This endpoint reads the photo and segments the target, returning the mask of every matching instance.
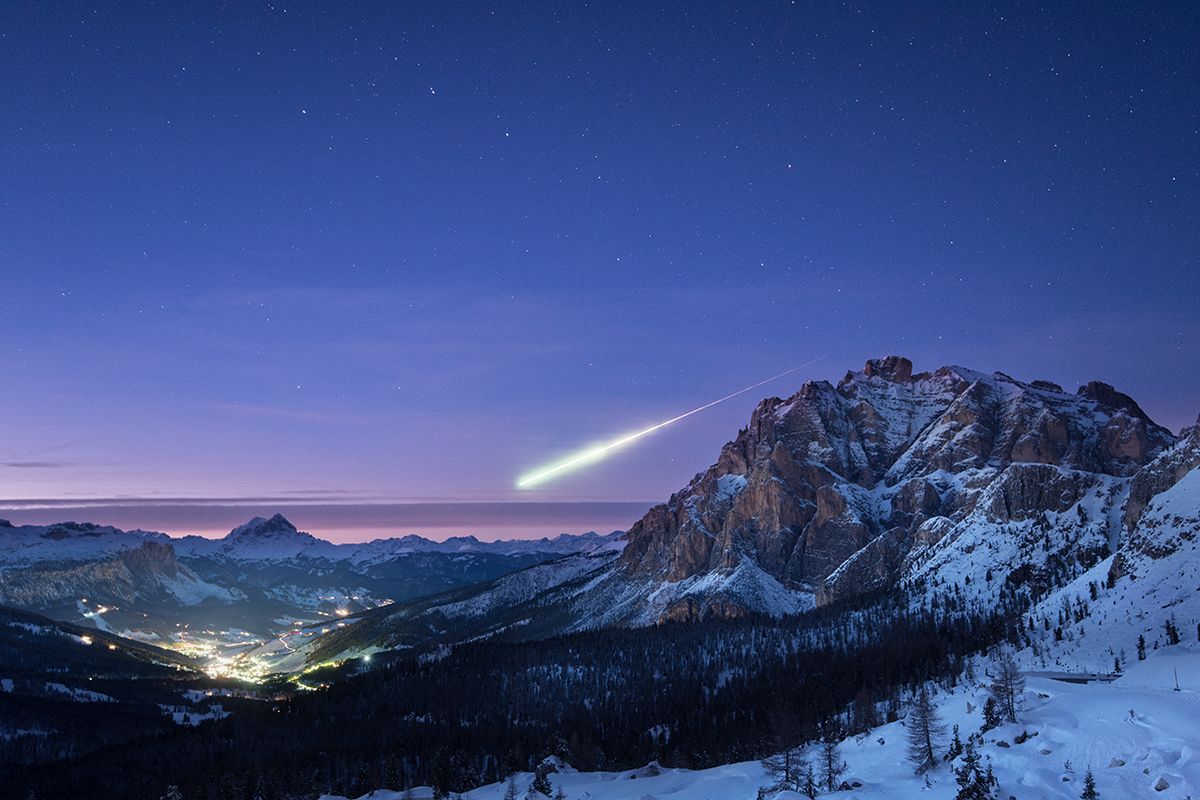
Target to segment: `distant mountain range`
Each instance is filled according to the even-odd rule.
[[[280,514],[270,518],[256,517],[218,540],[195,536],[173,538],[162,533],[70,522],[43,526],[14,526],[0,520],[0,603],[153,641],[165,641],[182,629],[197,627],[271,636],[301,620],[314,621],[335,612],[345,613],[483,581],[566,554],[591,551],[612,542],[618,535],[581,534],[538,539],[483,542],[469,535],[438,542],[413,535],[364,543],[336,544],[299,531]]]

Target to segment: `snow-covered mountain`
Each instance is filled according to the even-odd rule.
[[[894,356],[871,361],[836,384],[810,381],[788,399],[764,399],[738,437],[724,447],[716,463],[634,525],[614,574],[588,603],[609,620],[635,622],[760,613],[788,613],[923,576],[933,581],[950,580],[958,569],[987,574],[973,548],[987,542],[1009,560],[1029,533],[1055,529],[1062,549],[1087,566],[1106,555],[1120,540],[1121,511],[1134,473],[1176,442],[1174,435],[1151,420],[1131,398],[1095,381],[1072,393],[1046,381],[1023,382],[1001,373],[985,374],[956,366],[914,375],[909,360]],[[1024,561],[994,560],[996,587],[1023,568],[1029,575],[1013,578],[1032,584],[1061,582],[1061,576],[1045,576],[1046,560],[1039,555]]]
[[[11,568],[47,562],[77,562],[111,557],[121,552],[137,548],[147,541],[167,543],[173,542],[167,534],[138,530],[124,531],[113,527],[84,523],[67,522],[51,525],[32,525],[14,526],[6,520],[0,520],[0,567]]]
[[[616,537],[473,584],[328,618],[255,643],[245,656],[286,672],[304,689],[346,680],[279,722],[313,749],[300,763],[319,757],[334,730],[387,731],[354,756],[367,762],[435,735],[456,743],[464,730],[490,741],[471,753],[474,782],[452,774],[455,792],[495,778],[497,758],[518,734],[529,737],[512,769],[526,769],[562,735],[579,734],[589,769],[630,768],[654,752],[664,763],[706,766],[705,749],[742,719],[746,729],[721,743],[720,758],[736,761],[793,742],[815,756],[814,740],[832,719],[856,735],[841,739],[846,797],[954,797],[962,755],[943,758],[925,782],[904,758],[914,688],[930,690],[940,716],[974,739],[998,780],[999,797],[1078,798],[1085,770],[1092,769],[1102,797],[1189,797],[1200,785],[1195,724],[1200,621],[1200,425],[1175,437],[1145,419],[1133,402],[1094,386],[1077,393],[954,369],[922,377],[897,363],[852,374],[842,386],[865,380],[881,396],[908,391],[907,382],[971,380],[947,405],[941,390],[916,393],[943,410],[933,414],[916,407],[890,418],[925,420],[907,444],[883,435],[869,448],[856,427],[842,464],[859,463],[857,483],[813,459],[834,457],[839,447],[811,447],[822,430],[784,417],[749,428],[725,449],[719,464],[648,516],[637,537],[666,531],[678,505],[736,549],[722,555],[724,565],[673,577],[642,572],[650,558],[686,560],[687,546],[646,546],[630,557],[636,536]],[[310,598],[304,579],[332,585],[374,574],[380,564],[310,556],[323,547],[281,520],[256,520],[205,554],[182,559],[203,580],[215,569],[260,599],[288,587]],[[753,796],[769,782],[758,761],[694,771],[649,767],[621,772],[556,773],[550,780],[573,796],[692,799]],[[843,500],[838,526],[817,528],[863,538],[840,563],[791,580],[766,568],[745,532],[761,532],[766,550],[773,503],[750,498],[800,498],[815,493],[807,527]],[[998,648],[1011,648],[1027,674],[1021,720],[981,730],[986,684]],[[816,612],[785,620],[757,619],[619,630],[584,631],[610,624],[635,628],[673,615],[691,619],[816,607]],[[405,774],[429,780],[410,752],[378,780],[396,789]],[[370,784],[356,777],[323,783],[326,791],[361,793]],[[506,786],[493,784],[465,792],[478,800],[502,797]],[[458,564],[479,554],[456,552],[412,554]],[[745,452],[757,454],[739,470],[717,468]],[[618,738],[637,759],[608,760]],[[818,407],[836,422],[842,400]],[[771,791],[771,800],[799,800],[797,793]],[[388,664],[399,668],[363,676],[368,667]],[[812,458],[798,465],[790,447]],[[533,776],[518,774],[521,794]],[[189,757],[217,749],[202,743]],[[820,552],[840,552],[833,539]]]
[[[183,558],[216,557],[240,561],[280,561],[301,558],[336,558],[339,546],[296,529],[294,525],[281,514],[276,514],[270,518],[255,517],[244,524],[236,527],[220,540],[192,535],[183,537],[174,542],[175,549]]]

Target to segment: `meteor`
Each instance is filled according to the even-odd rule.
[[[819,358],[792,368],[726,395],[720,398],[639,431],[587,448],[550,465],[543,467],[519,477],[516,482],[517,489],[529,489],[562,474],[604,459],[611,452],[672,424],[804,368],[820,360]]]

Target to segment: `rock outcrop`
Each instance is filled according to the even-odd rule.
[[[114,604],[157,598],[163,595],[199,589],[212,591],[189,569],[178,561],[172,546],[163,542],[148,540],[137,546],[99,560],[68,562],[60,564],[41,563],[36,566],[5,570],[0,581],[0,604],[29,608],[48,608],[82,598],[91,598],[98,602]],[[49,530],[44,536],[50,538],[71,532],[62,526]]]
[[[1200,534],[1200,516],[1195,509],[1200,500],[1200,472],[1200,419],[1196,425],[1185,430],[1180,441],[1143,468],[1132,479],[1123,518],[1129,536],[1114,559],[1109,575],[1110,582],[1126,575],[1137,575],[1139,561],[1161,559],[1173,554],[1186,542],[1192,545]]]
[[[1162,454],[1134,476],[1124,514],[1126,528],[1133,529],[1150,499],[1172,487],[1190,471],[1200,465],[1200,417],[1197,424],[1182,431],[1180,443]]]

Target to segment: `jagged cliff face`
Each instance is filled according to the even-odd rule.
[[[749,426],[724,447],[716,463],[631,528],[613,587],[657,582],[661,587],[640,601],[626,595],[613,605],[625,615],[665,618],[792,610],[885,585],[926,568],[968,528],[982,525],[1020,527],[1084,504],[1093,510],[1073,544],[1098,551],[1115,540],[1119,506],[1133,474],[1175,443],[1172,434],[1149,419],[1133,400],[1102,383],[1089,383],[1073,394],[1048,382],[1023,383],[1000,373],[986,375],[954,366],[914,375],[909,360],[894,355],[849,373],[836,385],[809,381],[791,398],[764,400],[753,413]]]
[[[175,598],[182,594],[194,594],[207,589],[209,595],[214,592],[177,560],[170,544],[156,541],[144,541],[139,545],[98,560],[43,563],[36,566],[7,570],[0,577],[0,604],[31,608],[46,608],[81,598],[88,598],[107,603],[128,603],[138,600],[153,600],[169,596]]]
[[[1172,448],[1164,452],[1134,476],[1124,511],[1124,520],[1129,534],[1113,561],[1110,571],[1110,581],[1128,575],[1136,578],[1147,562],[1168,558],[1184,548],[1195,551],[1200,537],[1200,464],[1200,419],[1196,425],[1184,431],[1180,441]]]

